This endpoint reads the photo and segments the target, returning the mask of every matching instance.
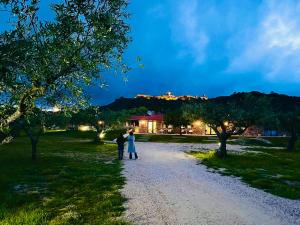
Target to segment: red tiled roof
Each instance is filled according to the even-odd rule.
[[[148,120],[159,121],[163,121],[164,119],[163,114],[157,114],[153,115],[148,115],[136,116],[132,116],[129,120],[133,121],[134,120]]]

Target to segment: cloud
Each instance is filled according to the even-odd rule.
[[[287,1],[279,3],[278,1],[267,1],[262,5],[261,18],[258,24],[255,28],[250,28],[244,31],[244,34],[237,38],[235,37],[230,49],[228,51],[234,50],[233,43],[243,43],[240,45],[236,44],[236,48],[241,48],[241,51],[237,50],[237,54],[232,57],[227,72],[243,72],[260,71],[268,81],[285,81],[300,82],[300,19],[299,15],[300,11],[300,3],[293,1]]]
[[[183,58],[189,56],[193,58],[195,64],[202,64],[205,60],[206,56],[205,52],[207,46],[209,42],[209,38],[200,25],[200,19],[197,13],[198,3],[196,0],[190,0],[188,1],[180,1],[176,6],[173,18],[173,22],[171,23],[172,37],[173,41],[180,46],[178,49],[178,57]]]

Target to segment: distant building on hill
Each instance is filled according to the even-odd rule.
[[[135,98],[155,99],[173,100],[187,100],[198,99],[207,100],[208,98],[208,97],[204,95],[202,96],[195,96],[189,95],[177,96],[173,95],[173,93],[169,91],[164,94],[159,96],[153,96],[149,95],[141,94],[136,95]]]

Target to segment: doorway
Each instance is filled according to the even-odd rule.
[[[156,133],[156,121],[148,121],[148,133]]]

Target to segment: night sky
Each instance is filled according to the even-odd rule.
[[[107,74],[106,79],[110,87],[103,89],[93,87],[88,90],[92,97],[94,104],[106,104],[121,96],[132,97],[139,93],[158,95],[170,90],[176,95],[206,95],[210,97],[230,94],[237,91],[250,91],[254,90],[268,93],[272,91],[292,95],[300,96],[300,2],[296,0],[160,0],[132,0],[127,10],[132,14],[130,21],[132,42],[125,56],[127,62],[132,66],[133,70],[126,75],[129,81],[125,82],[122,75],[116,75]],[[144,69],[140,69],[135,61],[137,56],[141,56]],[[46,4],[53,1],[42,0],[44,9],[42,14],[47,15]]]

